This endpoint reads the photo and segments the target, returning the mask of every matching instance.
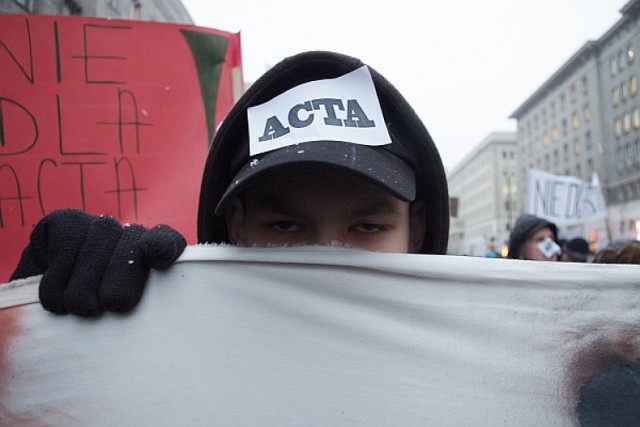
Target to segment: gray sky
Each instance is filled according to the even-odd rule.
[[[507,117],[518,107],[574,53],[588,40],[598,39],[621,17],[619,10],[628,0],[446,0],[418,2],[414,0],[373,1],[367,0],[333,0],[311,1],[289,0],[182,0],[197,25],[241,33],[245,81],[252,81],[284,57],[303,51],[319,49],[336,51],[358,57],[388,78],[410,102],[425,123],[437,145],[447,168],[452,168],[492,131],[515,130],[515,122]]]

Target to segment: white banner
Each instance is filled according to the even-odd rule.
[[[597,176],[594,172],[591,182],[586,182],[572,176],[561,176],[538,170],[530,169],[528,175],[527,198],[525,212],[548,220],[558,225],[570,225],[583,223],[588,221],[607,218],[607,211],[605,199]]]
[[[640,266],[541,262],[483,258],[375,253],[332,248],[270,249],[199,246],[189,246],[179,262],[166,272],[152,272],[142,303],[129,315],[107,314],[95,319],[54,315],[43,310],[37,302],[37,282],[19,281],[0,288],[0,345],[0,426],[21,426],[520,426],[633,425],[639,418],[637,391],[640,350]]]

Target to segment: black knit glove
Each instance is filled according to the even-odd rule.
[[[32,232],[29,245],[24,249],[18,265],[10,280],[43,274],[39,289],[39,298],[45,309],[58,314],[69,313],[86,316],[96,316],[104,311],[125,312],[132,310],[140,301],[150,268],[165,269],[174,263],[186,246],[186,241],[177,231],[166,225],[158,225],[148,229],[140,225],[122,225],[111,216],[94,216],[79,210],[65,209],[50,213],[40,220]]]

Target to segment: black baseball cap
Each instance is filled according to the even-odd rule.
[[[198,242],[203,243],[219,243],[228,241],[223,213],[230,200],[264,176],[289,167],[306,163],[326,165],[350,171],[403,201],[424,200],[428,213],[425,241],[421,253],[445,253],[448,239],[448,195],[446,177],[440,157],[428,132],[414,111],[394,87],[376,71],[355,58],[331,52],[314,51],[303,53],[287,58],[269,70],[248,89],[227,115],[215,136],[206,162],[201,189],[198,217]],[[380,145],[366,145],[344,141],[339,138],[325,139],[320,132],[319,138],[276,148],[256,154],[250,154],[250,136],[247,110],[273,100],[286,92],[308,83],[336,79],[363,68],[370,74],[381,113],[381,119],[388,134],[388,142]]]

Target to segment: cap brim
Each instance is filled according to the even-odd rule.
[[[393,154],[377,147],[333,141],[313,141],[285,147],[270,152],[261,157],[254,158],[239,171],[230,183],[215,209],[215,215],[222,215],[231,200],[257,180],[264,176],[290,166],[308,163],[324,164],[346,170],[351,172],[401,200],[407,202],[414,201],[416,194],[415,176],[411,167],[402,160]]]

